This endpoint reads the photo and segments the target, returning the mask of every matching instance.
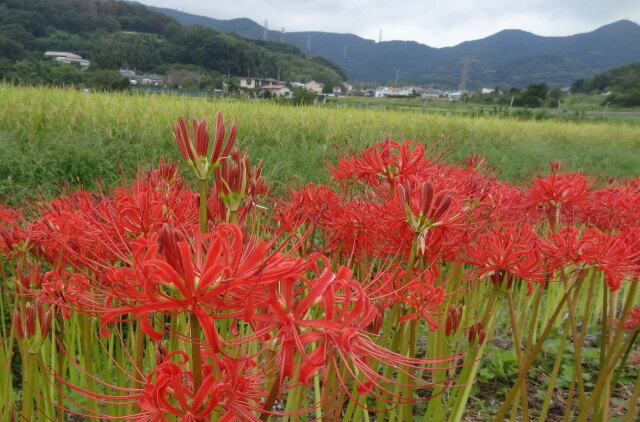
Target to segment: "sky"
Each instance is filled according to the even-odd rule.
[[[175,9],[188,13],[219,19],[248,18],[262,25],[267,20],[269,29],[279,31],[283,26],[286,32],[313,31],[351,33],[367,39],[378,40],[382,29],[382,41],[411,40],[434,47],[453,46],[465,41],[483,38],[505,29],[521,29],[541,36],[563,36],[592,31],[601,26],[623,19],[627,19],[640,24],[640,0],[303,0],[138,0],[144,4]]]

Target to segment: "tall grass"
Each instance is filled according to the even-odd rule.
[[[359,146],[377,141],[386,136],[432,142],[442,134],[451,139],[449,160],[458,160],[471,153],[485,154],[502,177],[515,180],[538,166],[545,166],[552,159],[563,160],[572,168],[581,168],[594,172],[605,170],[610,176],[625,176],[634,174],[640,161],[640,132],[636,126],[623,124],[521,121],[513,119],[474,118],[403,111],[383,111],[344,108],[336,109],[316,106],[294,107],[263,102],[137,94],[86,94],[72,90],[45,88],[21,88],[0,84],[0,103],[3,109],[0,120],[0,195],[13,201],[36,189],[46,194],[52,193],[61,180],[72,186],[96,187],[96,178],[112,184],[117,180],[119,167],[130,173],[136,166],[154,162],[161,156],[178,158],[172,137],[171,124],[179,116],[212,118],[217,111],[222,111],[226,119],[239,122],[239,136],[254,160],[264,159],[267,178],[278,185],[285,181],[293,185],[324,180],[323,162],[336,156],[336,147],[343,147],[345,140]]]

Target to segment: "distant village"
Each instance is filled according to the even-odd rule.
[[[330,96],[365,96],[379,98],[410,97],[418,97],[426,99],[433,98],[447,98],[451,100],[456,100],[477,95],[477,92],[464,89],[449,91],[433,88],[426,88],[419,86],[404,86],[400,87],[388,86],[379,86],[375,88],[364,88],[358,89],[349,83],[333,86],[329,89],[325,89],[324,83],[313,80],[305,83],[299,82],[284,81],[271,78],[245,77],[235,77],[240,89],[247,93],[267,92],[270,97],[293,98],[295,88],[303,88],[318,95]],[[139,86],[163,88],[172,85],[171,77],[166,75],[152,74],[138,74],[132,69],[120,69],[118,73],[127,78],[132,86]],[[91,62],[78,55],[70,52],[47,51],[44,55],[61,62],[76,65],[83,70],[89,68]],[[479,93],[484,94],[494,93],[494,88],[482,88]]]

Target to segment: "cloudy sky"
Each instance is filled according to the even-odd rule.
[[[220,19],[249,18],[262,25],[267,19],[269,29],[278,30],[284,27],[287,32],[308,31],[318,31],[356,34],[364,38],[377,40],[382,29],[382,41],[397,40],[412,40],[435,47],[452,46],[464,41],[483,38],[504,29],[520,29],[544,36],[563,36],[590,31],[623,18],[640,24],[640,0],[418,0],[217,0],[138,0],[144,4],[175,9],[189,13]]]

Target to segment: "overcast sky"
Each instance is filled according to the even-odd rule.
[[[305,0],[138,0],[144,4],[175,9],[189,13],[218,19],[249,18],[262,25],[267,19],[269,29],[278,30],[285,26],[285,32],[312,31],[351,33],[369,39],[378,40],[382,28],[382,41],[399,40],[413,40],[434,47],[452,46],[464,41],[483,38],[504,29],[520,29],[544,36],[562,36],[591,31],[601,26],[624,18],[640,24],[640,0]]]

